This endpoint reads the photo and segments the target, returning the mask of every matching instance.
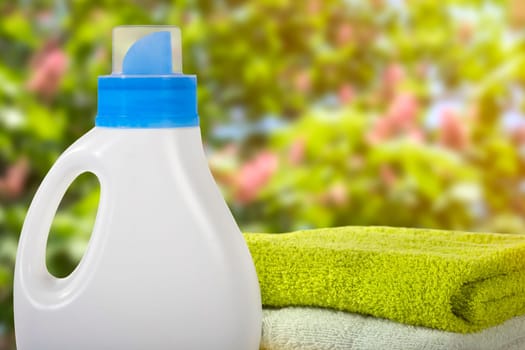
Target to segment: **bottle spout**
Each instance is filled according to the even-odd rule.
[[[113,34],[113,74],[136,75],[157,75],[182,74],[181,39],[180,29],[173,26],[119,26],[114,29]]]
[[[112,75],[99,76],[98,91],[98,109],[95,126],[102,127],[143,128],[163,128],[194,127],[199,125],[199,121],[197,109],[197,84],[195,75],[182,75],[181,35],[179,28],[172,26],[118,26],[113,31],[113,63]]]

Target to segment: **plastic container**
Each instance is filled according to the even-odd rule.
[[[16,342],[18,350],[38,350],[151,349],[258,350],[261,330],[261,300],[255,268],[242,236],[210,173],[201,142],[196,103],[196,77],[181,74],[180,33],[176,27],[147,26],[143,27],[117,27],[114,31],[113,74],[99,77],[99,104],[95,127],[66,150],[44,179],[31,204],[22,230],[16,263],[14,297]],[[66,278],[56,278],[47,271],[45,260],[46,244],[50,226],[60,201],[71,182],[82,172],[92,172],[98,177],[101,187],[101,197],[92,235],[85,254],[76,269]]]

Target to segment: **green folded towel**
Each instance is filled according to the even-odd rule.
[[[406,325],[383,319],[324,309],[306,308],[286,308],[274,310],[263,310],[263,330],[261,344],[261,350],[413,350],[523,350],[525,346],[525,316],[514,318],[501,325],[487,329],[479,333],[463,334],[449,332],[422,327]]]
[[[277,307],[294,306],[309,306],[330,308],[387,318],[403,323],[463,333],[477,331],[500,323],[512,317],[525,314],[525,235],[512,235],[380,227],[341,227],[296,232],[284,234],[246,234],[245,238],[250,249],[257,271],[264,305]]]

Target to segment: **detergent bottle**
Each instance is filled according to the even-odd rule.
[[[170,26],[121,26],[113,30],[113,73],[98,78],[98,110],[94,128],[74,143],[60,156],[43,181],[32,202],[23,226],[16,261],[14,288],[14,309],[17,350],[258,350],[261,331],[261,303],[258,281],[253,263],[240,231],[210,173],[201,140],[196,98],[196,76],[182,74],[180,30]],[[73,272],[65,278],[57,278],[48,272],[45,259],[48,233],[57,208],[67,188],[76,177],[86,171],[98,176],[101,189],[100,201],[92,234],[83,258]]]

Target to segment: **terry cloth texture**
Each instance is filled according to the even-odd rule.
[[[325,309],[309,308],[284,308],[273,310],[263,310],[263,331],[261,345],[261,350],[521,350],[525,349],[525,316],[514,318],[501,325],[487,329],[478,333],[466,334],[455,333],[415,326],[405,325],[389,320]]]
[[[339,227],[295,232],[284,234],[246,234],[245,237],[256,267],[261,289],[263,305],[276,307],[295,306],[309,306],[330,308],[390,319],[402,323],[464,333],[478,331],[498,324],[515,316],[525,314],[525,235],[513,235],[381,227]]]

